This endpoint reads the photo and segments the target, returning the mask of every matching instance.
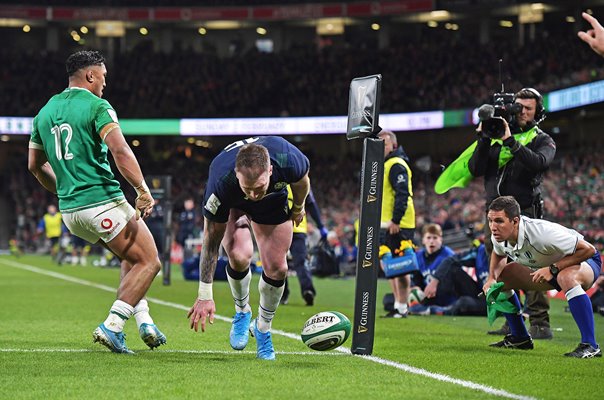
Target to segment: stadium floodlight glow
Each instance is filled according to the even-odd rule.
[[[232,29],[238,29],[242,27],[242,23],[240,21],[226,20],[215,20],[213,21],[207,21],[205,24],[208,29],[220,30],[225,29],[225,30]]]
[[[207,32],[206,28],[202,27],[199,27],[198,29],[198,33],[201,35],[206,35],[207,33]]]
[[[324,18],[316,20],[316,33],[319,35],[339,35],[344,33],[346,20],[342,18]]]
[[[84,26],[80,27],[80,32],[83,34],[87,34],[89,30],[88,27]]]
[[[576,22],[575,18],[572,16],[567,16],[566,18],[566,22],[571,23],[572,23]]]
[[[377,31],[381,29],[380,24],[376,23],[372,23],[371,25],[371,29],[375,31]]]
[[[79,34],[76,33],[75,35],[72,35],[72,37],[74,41],[79,42],[81,38],[79,35]]]
[[[139,140],[135,139],[133,140],[132,141],[132,146],[137,147],[141,145],[139,144],[141,144]]]
[[[435,20],[443,20],[450,19],[450,15],[451,16],[449,12],[445,10],[437,10],[430,12],[430,17]]]
[[[22,32],[28,33],[32,30],[31,29],[30,25],[26,25],[28,24],[24,25],[22,29],[24,31]]]
[[[126,33],[126,27],[124,21],[106,20],[100,20],[96,21],[95,30],[96,36],[101,37],[124,37]]]
[[[196,146],[206,148],[212,147],[211,146],[210,142],[203,140],[199,139],[194,142]]]
[[[542,3],[535,3],[537,4],[541,4],[541,7],[535,7],[534,8],[535,4],[527,5],[529,4],[523,4],[519,5],[518,18],[518,22],[521,24],[526,24],[539,23],[543,21],[543,13],[545,8]]]
[[[531,6],[532,9],[535,10],[544,10],[545,7],[543,3],[532,3]]]
[[[428,21],[427,24],[430,28],[434,28],[438,27],[438,22],[436,21],[430,20],[432,21]]]
[[[0,18],[0,27],[5,27],[20,28],[24,25],[28,23],[28,20],[15,18]]]
[[[267,30],[265,28],[261,27],[257,27],[256,30],[256,32],[260,35],[265,35],[267,34]]]
[[[508,20],[500,20],[499,23],[500,26],[505,28],[509,28],[513,27],[513,22]]]
[[[11,138],[7,135],[4,135],[0,136],[0,141],[4,142],[8,142],[10,139]]]
[[[142,27],[139,29],[139,33],[144,36],[148,34],[149,32],[147,28],[146,27]]]

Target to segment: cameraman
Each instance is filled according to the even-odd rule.
[[[540,186],[544,174],[555,157],[556,145],[552,138],[537,126],[545,117],[542,96],[534,88],[522,88],[515,96],[515,102],[523,107],[517,114],[511,116],[509,124],[502,118],[504,132],[500,140],[492,139],[493,133],[483,131],[481,122],[477,130],[479,136],[476,147],[468,163],[469,170],[474,177],[483,176],[486,195],[486,207],[498,196],[513,196],[521,206],[521,214],[533,218],[543,218],[543,203]],[[544,292],[526,291],[526,310],[529,314],[530,326],[529,332],[534,339],[552,339],[552,334],[549,321],[549,301]],[[489,257],[492,250],[491,234],[488,224],[485,224],[485,245]],[[492,334],[509,334],[509,327],[505,324],[500,330],[488,332]],[[512,155],[505,163],[505,153]]]

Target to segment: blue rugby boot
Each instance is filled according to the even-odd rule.
[[[139,333],[141,338],[152,350],[157,347],[161,345],[166,343],[166,336],[159,330],[155,324],[142,323],[139,329]]]
[[[243,350],[246,346],[248,342],[249,338],[249,328],[252,315],[251,311],[247,312],[237,312],[233,318],[232,325],[230,332],[230,344],[233,349],[238,350]]]
[[[257,358],[265,360],[275,360],[275,351],[272,343],[272,339],[270,331],[265,333],[260,332],[257,327],[257,318],[253,322],[253,328],[254,332],[253,336],[255,337],[257,344]]]
[[[113,352],[116,353],[133,354],[135,353],[127,348],[125,341],[125,337],[126,335],[122,332],[115,332],[111,331],[105,327],[102,322],[93,332],[93,342],[97,342],[105,346]]]

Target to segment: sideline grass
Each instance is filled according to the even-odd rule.
[[[244,353],[232,351],[228,343],[229,323],[219,319],[203,334],[190,331],[185,310],[151,303],[152,315],[168,338],[168,344],[153,352],[149,351],[138,337],[134,320],[127,324],[128,345],[138,354],[132,357],[111,354],[102,347],[91,343],[91,331],[103,320],[114,297],[114,293],[9,266],[14,261],[111,287],[117,287],[119,274],[115,269],[57,267],[45,257],[27,256],[18,259],[0,256],[0,292],[3,296],[0,311],[0,398],[82,398],[95,396],[123,398],[240,398],[250,399],[271,398],[364,399],[378,397],[385,399],[403,398],[430,399],[435,397],[472,399],[504,397],[419,375],[363,358],[339,354],[318,356],[292,337],[273,335],[278,359],[274,364],[255,360],[253,338]],[[556,329],[554,341],[537,341],[535,350],[527,352],[491,349],[486,346],[494,338],[486,335],[486,318],[412,317],[405,320],[377,319],[374,356],[400,366],[421,368],[433,373],[502,390],[520,397],[600,399],[599,388],[604,359],[584,360],[567,359],[561,354],[575,347],[579,340],[579,334],[570,314],[563,312],[564,301],[552,301],[552,325]],[[317,311],[336,310],[353,317],[354,280],[316,279],[318,294],[315,307],[307,307],[296,290],[298,283],[292,278],[290,304],[279,308],[273,327],[297,336],[305,320]],[[175,274],[172,286],[166,287],[157,279],[149,293],[151,297],[189,307],[197,290],[195,282],[185,282]],[[230,318],[233,311],[228,285],[217,281],[215,291],[217,314]],[[604,318],[596,314],[596,333],[601,342],[604,328]],[[257,275],[253,284],[251,301],[256,312],[257,302]],[[388,288],[386,282],[380,281],[378,300]],[[56,349],[44,353],[39,349]],[[13,350],[38,350],[33,352]]]

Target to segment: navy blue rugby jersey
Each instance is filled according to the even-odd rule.
[[[230,208],[247,210],[252,202],[256,206],[268,201],[271,197],[286,192],[287,184],[298,182],[308,173],[310,165],[308,158],[298,149],[283,138],[276,136],[263,136],[250,138],[232,143],[216,156],[210,165],[209,176],[204,195],[203,210],[204,216],[212,221],[220,223],[227,223]],[[241,189],[235,173],[235,165],[236,157],[240,148],[247,143],[254,143],[267,147],[273,169],[266,196],[262,200],[254,202],[245,199],[245,195]]]

